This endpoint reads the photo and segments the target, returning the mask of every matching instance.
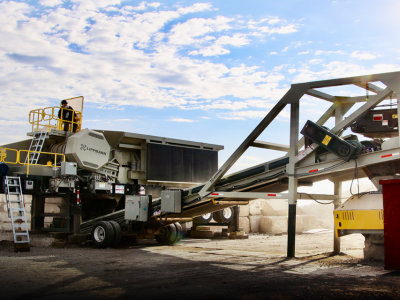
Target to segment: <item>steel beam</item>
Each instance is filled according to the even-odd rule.
[[[281,99],[271,110],[267,115],[259,124],[253,131],[242,143],[223,165],[213,176],[205,185],[199,193],[201,197],[205,196],[213,189],[215,185],[231,167],[249,147],[256,139],[275,118],[284,108],[287,105]],[[290,89],[287,94],[290,94]]]
[[[290,147],[286,145],[278,144],[256,140],[250,145],[253,147],[268,149],[281,151],[288,152]]]
[[[339,172],[340,171],[354,169],[355,165],[354,161],[344,162],[340,158],[333,160],[316,164],[298,167],[296,169],[297,178],[307,178],[316,176],[320,175],[315,170],[323,170],[328,168],[332,168],[336,164],[343,162],[343,164],[329,171],[331,173]],[[400,156],[400,146],[399,148],[395,148],[376,152],[363,154],[358,156],[357,161],[357,167],[360,168],[368,165],[392,161],[399,160]]]
[[[342,128],[346,127],[350,125],[354,122],[362,115],[367,112],[372,108],[379,104],[380,102],[384,100],[394,92],[389,88],[386,88],[378,94],[371,97],[372,98],[361,107],[360,108],[338,124],[332,129],[330,131],[335,134],[338,134]]]
[[[308,95],[324,100],[331,102],[334,102],[334,96],[312,89],[310,89],[305,93]]]
[[[214,201],[221,201],[217,199],[226,198],[233,199],[236,201],[241,201],[238,199],[243,199],[242,201],[252,199],[289,199],[289,193],[260,192],[225,192],[222,191],[218,192],[214,192],[204,198],[211,198],[216,200]],[[296,193],[295,198],[297,202],[297,199],[306,200],[332,200],[339,199],[337,195],[314,194],[304,193]]]

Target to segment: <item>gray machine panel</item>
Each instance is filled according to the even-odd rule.
[[[145,195],[128,195],[126,196],[125,209],[125,220],[139,221],[143,222],[148,221],[149,209],[149,203],[150,201],[149,196]]]
[[[161,194],[161,211],[163,212],[176,213],[181,213],[182,211],[182,192],[179,190],[174,190],[170,191],[162,191]]]
[[[61,174],[62,176],[67,175],[77,175],[77,163],[73,162],[61,162]]]

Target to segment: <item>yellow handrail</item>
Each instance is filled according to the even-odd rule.
[[[67,126],[69,132],[77,132],[81,130],[82,120],[82,113],[76,110],[60,107],[48,107],[32,110],[30,111],[29,116],[29,122],[32,126],[32,132],[41,131],[46,131],[50,133],[51,129],[64,130],[64,123],[70,124]],[[64,116],[64,111],[70,111],[72,115],[72,120],[68,120],[62,119],[63,114]],[[60,119],[58,116],[58,112],[60,112]],[[54,125],[51,124],[51,121],[54,121]]]
[[[29,167],[33,165],[37,166],[54,167],[59,168],[61,167],[56,165],[57,161],[57,157],[61,157],[63,162],[65,162],[65,155],[63,154],[57,153],[45,152],[26,150],[19,150],[7,148],[0,148],[0,162],[3,162],[9,164],[17,164],[26,165],[27,167],[27,176],[29,173]],[[54,164],[31,164],[29,158],[31,153],[47,154],[55,156],[54,157]],[[15,153],[15,157],[16,157],[15,161],[6,161],[6,151],[16,152]],[[24,152],[28,153],[27,154],[26,158],[27,156],[26,162],[21,162],[21,153],[23,153]]]
[[[18,150],[14,149],[6,148],[0,148],[1,155],[0,162],[3,162],[9,164],[18,164],[19,155]],[[7,155],[7,151],[15,152],[15,161],[7,161],[6,159]]]

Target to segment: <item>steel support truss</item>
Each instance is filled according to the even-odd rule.
[[[342,160],[337,159],[317,164],[304,165],[300,166],[297,156],[300,148],[304,146],[304,138],[299,139],[299,102],[303,95],[307,95],[333,103],[316,123],[322,125],[331,117],[335,117],[335,127],[329,131],[336,134],[353,123],[361,116],[390,96],[394,99],[400,99],[400,72],[385,73],[369,75],[293,84],[289,90],[242,143],[223,165],[202,188],[198,195],[204,198],[232,198],[236,200],[245,200],[261,198],[288,199],[289,207],[287,257],[295,257],[295,247],[296,211],[297,199],[304,199],[302,194],[297,193],[297,183],[302,174],[309,174],[311,170],[320,169],[331,167]],[[289,161],[286,167],[286,171],[289,176],[288,181],[288,194],[279,193],[229,192],[215,191],[215,186],[232,166],[243,154],[250,147],[257,147],[285,151]],[[290,145],[288,146],[256,140],[286,106],[290,105],[291,116],[290,123]],[[316,90],[316,89],[344,85],[355,85],[368,90],[376,94],[370,96],[368,101],[365,96],[351,97],[335,96]],[[398,148],[359,156],[357,161],[359,167],[385,160],[387,161],[399,159],[399,156],[387,156],[400,150],[400,144]],[[335,199],[335,206],[340,205],[340,194],[341,182],[332,179],[335,183],[334,195],[308,195],[307,198],[322,200]],[[354,168],[354,162],[350,161],[331,171],[333,173]],[[342,118],[352,107],[356,102],[365,102],[362,106],[344,119]],[[340,243],[335,238],[333,251],[340,252]],[[372,82],[381,82],[387,87],[383,89]],[[400,111],[400,107],[398,104],[398,116]],[[309,176],[318,176],[318,171],[317,173]],[[313,149],[318,147],[315,143]]]

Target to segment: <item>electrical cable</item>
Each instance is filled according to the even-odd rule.
[[[354,159],[355,165],[355,169],[353,175],[353,176],[350,187],[350,192],[352,196],[356,196],[352,193],[352,188],[353,182],[355,178],[357,179],[358,187],[358,193],[355,195],[360,195],[359,188],[358,171],[357,165],[357,161],[358,160]]]

